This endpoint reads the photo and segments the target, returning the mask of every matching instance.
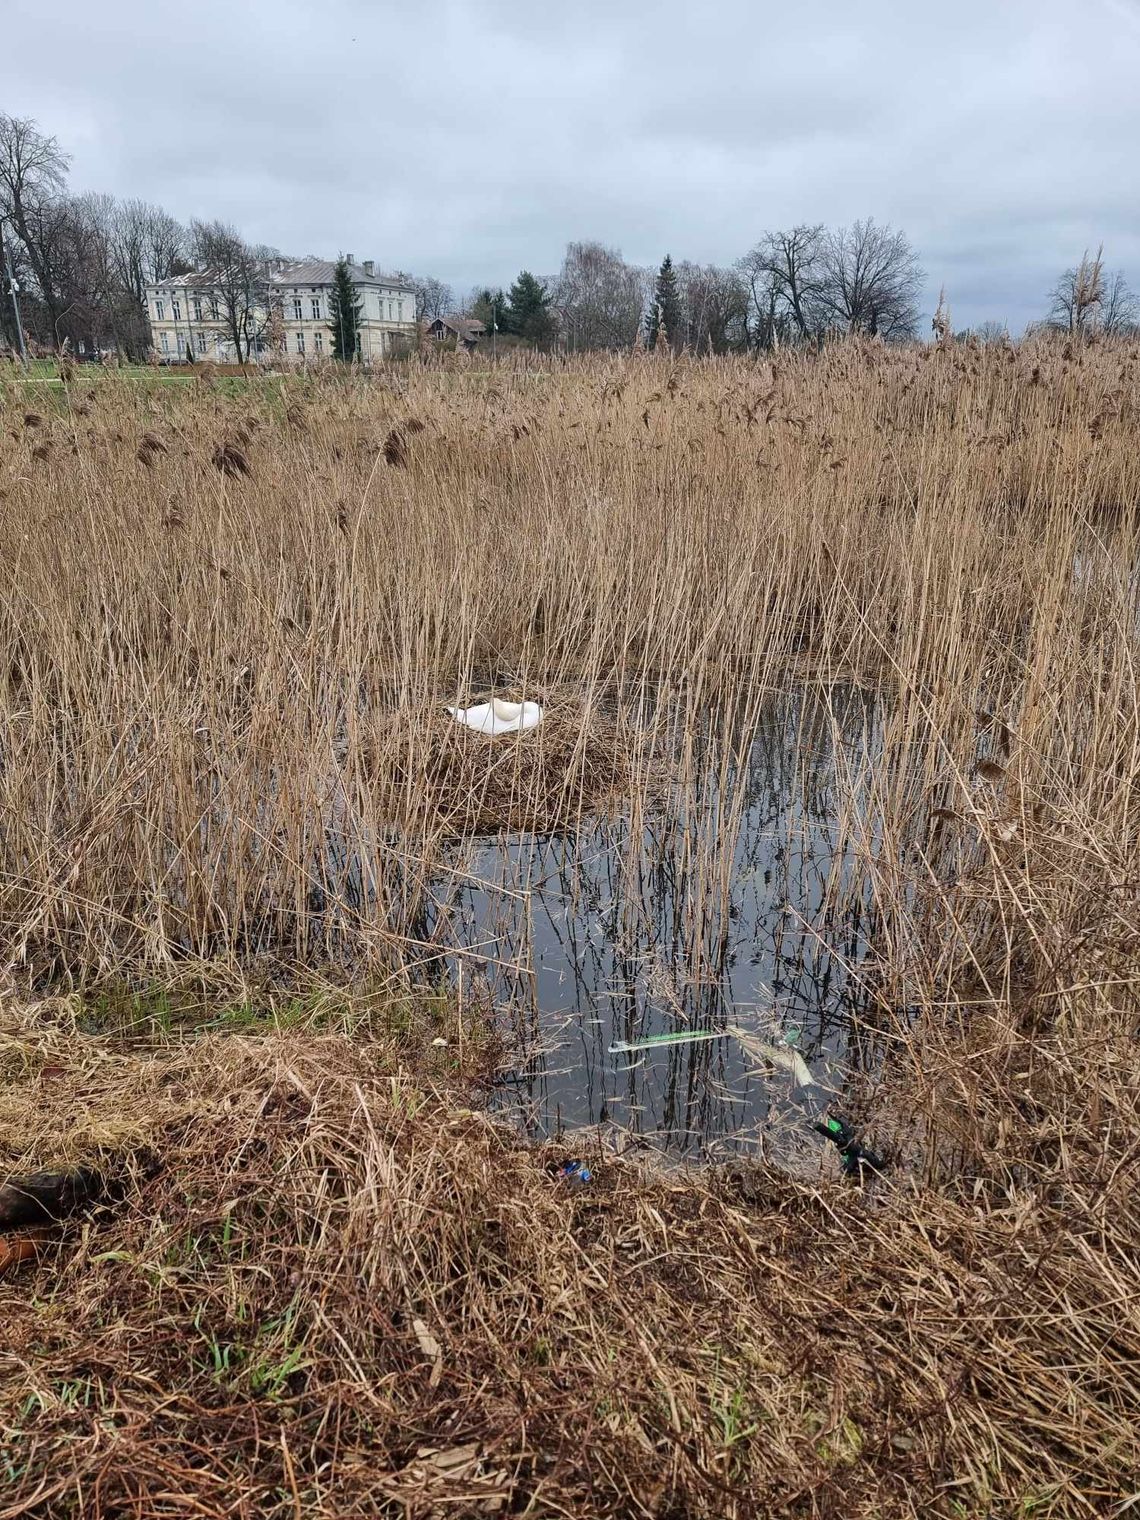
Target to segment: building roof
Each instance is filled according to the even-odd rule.
[[[271,283],[286,285],[306,285],[333,284],[336,261],[312,258],[296,261],[277,261],[278,266],[270,274]],[[407,278],[381,271],[368,274],[360,263],[350,262],[349,271],[354,284],[380,286],[397,289],[414,294],[414,290]]]
[[[302,260],[273,259],[265,261],[269,266],[268,278],[271,285],[290,287],[332,285],[337,261],[309,257]],[[414,289],[405,277],[379,272],[367,273],[359,263],[350,263],[349,270],[353,285],[380,286],[414,294]],[[150,288],[213,288],[220,283],[221,273],[217,268],[192,271],[157,282]]]
[[[485,324],[479,319],[456,314],[450,314],[434,319],[444,326],[451,329],[458,335],[468,338],[475,338],[483,335],[486,330]]]

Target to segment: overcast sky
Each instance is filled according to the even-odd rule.
[[[1140,287],[1140,0],[960,0],[943,7],[912,0],[821,0],[799,7],[758,1],[582,0],[552,6],[540,0],[422,0],[397,6],[370,0],[60,0],[0,0],[0,110],[34,117],[72,154],[72,187],[153,199],[181,218],[219,216],[288,253],[352,254],[450,281],[461,294],[476,282],[507,283],[521,267],[554,274],[568,239],[599,238],[638,263],[657,265],[663,255],[728,264],[770,227],[871,216],[906,230],[928,274],[927,309],[945,283],[956,327],[1001,318],[1015,331],[1041,312],[1056,273],[1103,240],[1107,263]]]

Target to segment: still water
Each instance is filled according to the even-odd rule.
[[[736,1151],[789,1155],[819,1148],[808,1121],[842,1094],[850,1023],[868,998],[864,967],[875,931],[869,888],[858,863],[869,837],[852,817],[879,743],[875,699],[861,688],[843,687],[824,692],[799,689],[772,694],[728,763],[725,735],[710,721],[686,785],[675,787],[637,827],[620,812],[557,835],[505,835],[455,847],[447,871],[435,879],[420,933],[431,944],[427,965],[443,965],[467,997],[489,999],[506,1023],[508,1055],[495,1101],[535,1137],[603,1125],[625,1144],[646,1144],[680,1157],[712,1158]],[[736,1036],[627,1052],[610,1047],[665,1033],[740,1029],[768,1040],[791,1034],[819,1086],[805,1089],[748,1050]]]

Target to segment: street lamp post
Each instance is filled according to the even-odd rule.
[[[0,218],[0,249],[2,247],[4,271],[14,316],[21,360],[26,368],[28,360],[24,334],[18,300],[19,288],[14,277],[8,245],[3,235],[3,222]]]

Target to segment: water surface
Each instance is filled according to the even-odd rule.
[[[796,1090],[790,1077],[767,1066],[733,1037],[633,1053],[611,1053],[611,1044],[667,1032],[744,1028],[769,1036],[799,1030],[799,1047],[822,1088],[841,1095],[848,1031],[868,993],[860,972],[874,931],[868,889],[857,861],[862,832],[841,822],[840,796],[857,797],[878,742],[875,700],[861,688],[843,687],[823,693],[802,688],[770,697],[734,763],[724,763],[725,733],[712,721],[701,739],[689,786],[675,787],[639,830],[621,812],[558,835],[506,835],[453,848],[449,872],[436,878],[421,930],[469,996],[487,996],[506,1014],[509,1056],[495,1101],[536,1137],[602,1125],[681,1157],[801,1147],[827,1092]]]

